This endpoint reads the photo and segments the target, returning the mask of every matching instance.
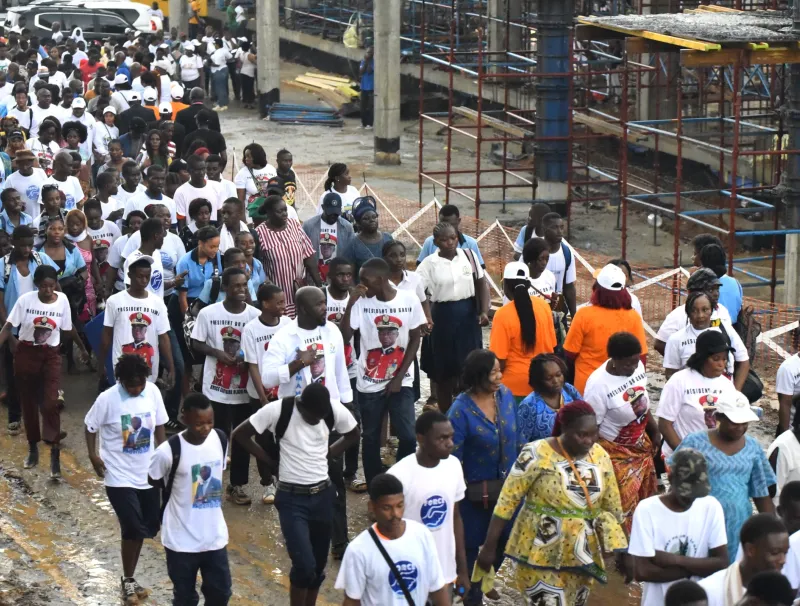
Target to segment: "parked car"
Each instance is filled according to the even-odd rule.
[[[86,40],[90,42],[94,40],[101,40],[110,36],[115,37],[122,37],[133,25],[114,12],[80,7],[72,7],[60,5],[46,5],[11,8],[7,13],[4,25],[7,29],[14,27],[27,28],[41,39],[50,38],[52,30],[52,24],[57,21],[61,23],[61,29],[67,36],[76,27],[80,27]]]
[[[162,30],[163,24],[161,19],[148,14],[148,7],[143,4],[129,0],[13,0],[20,6],[25,6],[29,8],[44,6],[64,8],[85,8],[95,10],[109,11],[119,15],[136,29],[144,33],[151,33]]]

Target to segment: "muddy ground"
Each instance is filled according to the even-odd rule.
[[[68,434],[62,455],[63,481],[50,482],[45,451],[39,469],[22,471],[22,462],[26,452],[25,436],[10,437],[0,429],[0,606],[78,605],[83,606],[106,606],[119,603],[119,529],[102,485],[89,464],[83,437],[83,419],[96,394],[94,374],[85,372],[76,376],[64,376],[67,406],[62,419]],[[349,163],[356,187],[366,179],[377,188],[417,200],[417,121],[404,123],[401,151],[404,164],[399,167],[377,167],[372,164],[372,131],[360,130],[358,119],[347,119],[344,129],[309,126],[280,126],[258,120],[254,112],[241,110],[232,101],[230,110],[220,116],[230,155],[240,156],[243,146],[254,140],[263,144],[271,160],[281,146],[291,149],[297,166],[324,166],[337,161]],[[250,507],[238,507],[225,501],[224,510],[230,533],[229,551],[233,578],[233,605],[288,605],[288,572],[290,567],[278,525],[277,511],[260,503],[260,487],[251,481],[248,490],[254,501]],[[617,217],[611,211],[580,209],[572,215],[576,246],[618,254],[618,232],[612,231]],[[171,590],[162,547],[158,541],[147,541],[143,549],[136,577],[154,593],[146,603],[160,606],[170,604]],[[638,587],[625,587],[616,575],[607,586],[594,589],[588,603],[619,606],[638,604]],[[664,237],[656,247],[649,244],[653,235],[641,221],[631,227],[641,238],[633,253],[647,263],[665,259]],[[348,493],[349,530],[353,537],[367,526],[366,496]],[[332,588],[338,565],[332,562],[318,602],[323,605],[340,604],[343,596]],[[487,206],[482,213],[483,218],[498,217],[504,222],[520,221],[528,210],[516,206],[502,214],[500,206]],[[434,165],[441,165],[444,151],[431,129],[432,137],[425,150]],[[285,90],[283,102],[309,104],[318,102],[308,94]],[[756,430],[765,444],[776,421],[774,413]],[[653,372],[650,397],[656,404],[664,378]],[[475,162],[466,146],[455,157],[455,164],[466,167]],[[501,606],[521,603],[512,590],[503,588]],[[284,79],[305,71],[305,67],[283,64]],[[428,201],[433,192],[426,187],[423,200]],[[1,412],[1,427],[5,425],[5,411]],[[258,478],[253,464],[250,478]]]

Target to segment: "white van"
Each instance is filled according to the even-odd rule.
[[[109,11],[118,14],[142,33],[153,33],[163,30],[163,23],[161,19],[148,14],[149,6],[128,0],[12,0],[12,6],[43,6],[58,5],[59,7],[84,8]]]

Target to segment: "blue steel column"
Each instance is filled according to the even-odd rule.
[[[568,146],[566,138],[569,134],[569,76],[547,76],[536,79],[536,116],[535,171],[541,195],[537,193],[537,198],[566,199],[566,181],[571,162],[567,154]],[[562,0],[539,0],[537,13],[534,19],[537,39],[537,74],[553,73],[568,74],[572,53],[569,47],[570,31],[573,25],[574,2]],[[562,191],[564,195],[548,196],[548,192]],[[559,137],[559,140],[541,140],[549,137]],[[543,187],[549,182],[557,187]]]

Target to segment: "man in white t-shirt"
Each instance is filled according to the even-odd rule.
[[[776,391],[778,395],[779,407],[779,419],[777,432],[779,434],[789,429],[793,411],[793,400],[800,392],[800,353],[793,355],[782,362],[777,372],[776,385]]]
[[[191,393],[184,400],[182,411],[186,429],[158,447],[150,463],[148,482],[154,486],[167,486],[170,490],[164,492],[167,499],[162,522],[161,538],[166,554],[168,572],[173,585],[173,599],[175,604],[194,604],[198,601],[196,583],[198,570],[202,576],[201,590],[207,604],[227,605],[231,596],[231,578],[227,550],[229,535],[222,511],[223,484],[223,472],[226,466],[227,438],[222,430],[214,429],[214,410],[209,399],[200,393]],[[172,470],[175,451],[179,452],[177,468]]]
[[[341,457],[345,450],[359,439],[360,433],[357,423],[347,408],[332,398],[327,388],[320,383],[313,383],[304,388],[299,397],[291,397],[268,403],[236,429],[232,437],[238,444],[258,459],[278,470],[279,479],[275,504],[278,510],[281,529],[292,564],[290,576],[292,602],[299,604],[315,604],[319,588],[325,577],[324,573],[331,541],[335,489],[328,474],[328,460]],[[268,431],[272,433],[277,444],[277,451],[267,452],[251,438],[257,433]],[[330,445],[330,432],[337,432],[342,436]],[[275,456],[280,459],[276,467]]]
[[[359,334],[360,354],[358,361],[357,396],[364,435],[362,445],[362,460],[367,484],[381,471],[380,446],[381,425],[384,412],[388,411],[399,438],[398,460],[415,451],[413,379],[415,374],[412,363],[416,356],[421,338],[421,327],[427,323],[419,298],[413,292],[395,289],[389,280],[390,268],[382,258],[372,258],[362,265],[359,275],[361,283],[353,289],[340,325],[343,340],[348,343],[355,333]]]
[[[179,187],[175,192],[174,198],[178,222],[181,228],[186,224],[188,217],[188,209],[191,202],[198,198],[208,199],[212,207],[211,220],[216,222],[217,212],[223,202],[221,185],[206,179],[206,164],[203,158],[193,154],[188,160],[190,180]]]
[[[705,590],[709,606],[735,606],[743,598],[748,584],[756,574],[769,571],[781,572],[785,565],[790,566],[787,556],[790,545],[789,535],[781,519],[770,513],[759,513],[749,518],[743,525],[740,532],[740,538],[742,549],[742,559],[700,581],[700,586]],[[792,579],[786,571],[785,573],[794,587],[800,578]]]
[[[715,327],[725,323],[726,330],[732,333],[733,329],[729,312],[723,305],[719,304],[720,281],[711,269],[701,268],[694,272],[687,282],[686,288],[688,292],[703,292],[708,295],[712,306],[711,324]],[[670,336],[687,325],[689,321],[684,305],[680,305],[671,311],[663,321],[658,331],[654,347],[663,356],[666,349],[666,344]]]
[[[85,417],[86,437],[90,462],[98,476],[104,479],[107,495],[120,523],[123,576],[121,580],[123,599],[132,603],[134,598],[145,599],[150,591],[141,586],[134,577],[143,540],[154,538],[160,527],[160,495],[157,489],[149,484],[147,471],[156,447],[166,440],[164,425],[168,418],[159,389],[147,380],[151,370],[138,355],[124,355],[116,362],[115,373],[118,382],[100,394]],[[97,454],[97,438],[100,434],[100,455]]]
[[[40,193],[42,187],[49,179],[42,168],[34,168],[35,156],[31,151],[25,149],[16,152],[15,159],[17,170],[6,178],[4,187],[16,189],[21,194],[24,204],[23,212],[35,217],[41,213],[42,207]]]
[[[133,210],[139,210],[144,211],[148,205],[155,204],[160,204],[165,206],[170,212],[170,226],[177,227],[177,217],[175,203],[173,199],[166,196],[163,192],[166,179],[166,170],[160,166],[150,166],[147,170],[146,190],[135,193],[127,199],[124,205],[123,216],[123,222],[127,220],[127,215]]]
[[[335,584],[336,589],[344,590],[344,604],[359,604],[363,606],[381,606],[411,603],[421,605],[429,603],[435,606],[448,606],[452,603],[447,580],[443,573],[434,538],[425,526],[411,519],[405,519],[404,485],[396,476],[387,473],[376,475],[370,486],[369,512],[376,522],[353,541],[345,553]],[[399,580],[391,568],[389,560],[400,575]]]
[[[548,213],[541,219],[544,232],[544,239],[549,244],[550,256],[547,267],[554,275],[556,279],[556,292],[562,293],[570,314],[573,318],[576,311],[576,263],[575,254],[563,238],[564,224],[563,220],[558,213]]]
[[[663,606],[666,590],[672,582],[691,576],[697,580],[724,569],[728,564],[727,539],[723,509],[715,497],[709,496],[710,488],[706,461],[702,453],[692,449],[682,449],[673,454],[669,477],[670,489],[665,495],[650,497],[640,502],[634,514],[628,554],[633,557],[636,580],[643,584],[641,606]],[[628,569],[627,579],[633,578],[633,569]]]
[[[106,356],[111,348],[113,365],[122,354],[133,353],[143,358],[151,370],[148,380],[153,382],[158,378],[159,360],[163,360],[167,368],[168,379],[174,376],[174,365],[170,340],[168,334],[170,327],[164,300],[146,289],[150,285],[152,266],[155,261],[152,256],[143,255],[127,265],[129,285],[126,290],[111,296],[106,303],[99,357],[98,372],[101,381],[106,379]]]
[[[72,157],[69,151],[62,150],[56,154],[53,160],[53,173],[45,181],[43,185],[52,184],[56,186],[64,195],[65,200],[63,208],[67,211],[75,209],[86,197],[81,186],[80,182],[77,177],[72,176]],[[40,189],[39,204],[42,204]]]
[[[461,518],[459,502],[465,497],[466,486],[460,461],[452,455],[454,430],[448,418],[439,411],[428,410],[419,416],[415,426],[418,448],[416,452],[400,460],[387,471],[402,481],[406,518],[419,522],[431,531],[445,580],[450,586],[453,582],[459,590],[467,591],[470,587],[470,576],[465,549],[463,522]]]
[[[122,263],[124,280],[127,287],[130,283],[130,276],[127,268],[140,257],[147,256],[153,258],[150,282],[147,289],[163,300],[165,287],[164,272],[161,260],[160,249],[163,244],[165,233],[161,220],[154,218],[149,218],[142,223],[139,233],[141,239],[139,247],[124,258],[119,258]],[[116,259],[109,254],[109,263],[111,267],[115,267]]]

